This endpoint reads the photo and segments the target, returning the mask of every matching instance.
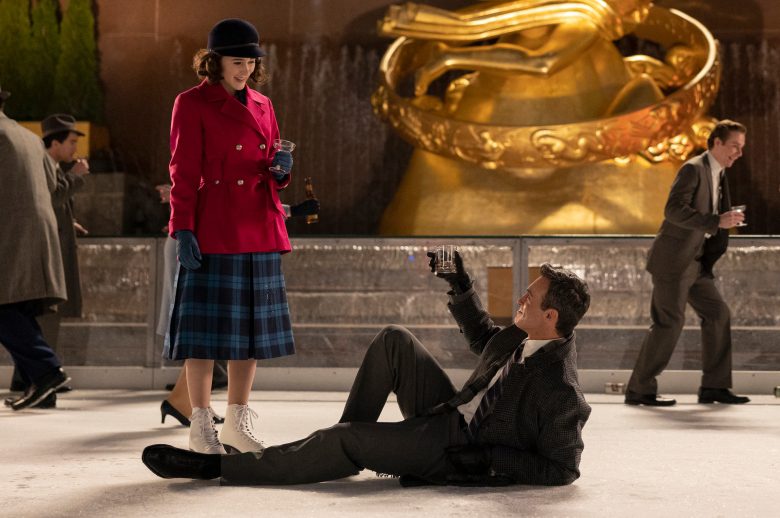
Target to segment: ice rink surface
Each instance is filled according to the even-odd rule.
[[[583,432],[585,444],[580,479],[566,487],[517,486],[497,489],[445,487],[401,488],[396,479],[378,478],[370,470],[348,479],[311,485],[255,488],[220,486],[218,482],[157,479],[140,461],[143,446],[160,442],[186,448],[188,430],[169,417],[161,425],[159,407],[165,392],[116,390],[77,390],[59,397],[57,409],[14,412],[7,408],[0,409],[0,458],[4,475],[0,481],[0,516],[16,517],[207,516],[317,517],[374,516],[477,517],[524,516],[725,517],[778,516],[780,501],[780,400],[772,396],[751,396],[753,402],[745,406],[697,405],[693,394],[679,395],[677,407],[661,409],[624,406],[622,397],[599,394],[585,395],[594,410]],[[253,392],[251,405],[261,416],[257,427],[266,445],[299,439],[317,428],[330,426],[338,420],[347,393],[321,392]],[[213,406],[220,414],[226,409],[225,391],[214,394]],[[381,420],[400,420],[400,414],[391,400]]]

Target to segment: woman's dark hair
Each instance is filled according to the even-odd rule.
[[[541,305],[541,310],[555,309],[558,314],[556,329],[560,336],[565,337],[571,334],[577,324],[587,311],[590,304],[590,298],[589,289],[586,282],[581,279],[573,272],[559,267],[555,267],[548,263],[543,263],[541,267],[541,275],[550,281],[548,290],[543,299]]]
[[[218,82],[223,78],[221,62],[222,56],[214,52],[207,49],[201,49],[193,56],[193,69],[199,77],[208,79],[209,83],[214,83]],[[270,78],[260,58],[255,58],[256,65],[254,70],[248,79],[255,85],[261,85],[267,83]]]
[[[708,149],[712,149],[717,137],[723,144],[729,137],[731,132],[738,132],[743,134],[747,134],[747,128],[741,123],[726,119],[718,122],[717,124],[710,134],[707,141]]]

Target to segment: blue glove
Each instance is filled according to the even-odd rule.
[[[283,183],[289,175],[293,165],[293,161],[291,153],[287,151],[280,151],[276,151],[272,161],[272,173],[275,179],[279,183]],[[281,171],[276,169],[281,167]]]
[[[201,267],[200,262],[202,258],[198,243],[196,238],[192,231],[188,230],[180,230],[174,233],[177,240],[177,253],[180,264],[189,270],[195,270]]]

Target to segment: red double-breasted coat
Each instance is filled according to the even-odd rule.
[[[220,83],[210,84],[205,79],[201,84],[178,95],[173,107],[170,144],[172,156],[169,167],[172,184],[170,200],[171,212],[169,227],[171,235],[180,229],[193,230],[203,254],[235,254],[253,252],[287,252],[291,249],[285,225],[285,216],[277,191],[289,184],[289,175],[285,184],[279,185],[268,171],[274,154],[273,141],[280,136],[273,108],[267,97],[249,88],[246,106],[228,93]]]

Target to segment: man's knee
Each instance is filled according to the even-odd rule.
[[[381,347],[385,349],[404,348],[406,347],[413,348],[414,340],[413,334],[405,327],[398,325],[388,325],[381,330],[375,338],[371,345],[373,347]]]
[[[685,313],[676,310],[658,309],[654,307],[651,311],[651,316],[654,326],[665,329],[682,329],[685,322]]]

